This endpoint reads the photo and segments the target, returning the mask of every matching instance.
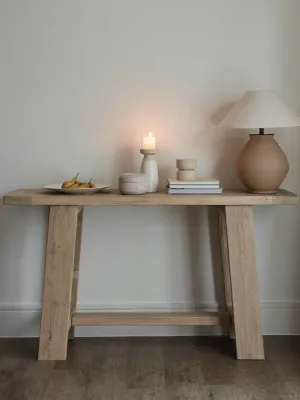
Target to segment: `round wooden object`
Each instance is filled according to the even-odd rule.
[[[121,193],[126,195],[131,194],[141,195],[146,193],[148,189],[148,180],[146,175],[141,173],[123,173],[119,178],[119,189]]]
[[[178,170],[177,173],[177,180],[182,181],[192,181],[196,180],[196,171],[194,170]]]
[[[177,159],[176,162],[176,166],[178,170],[195,170],[197,166],[197,160],[195,159]]]

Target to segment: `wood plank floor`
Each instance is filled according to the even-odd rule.
[[[300,337],[265,337],[266,361],[236,361],[232,356],[231,341],[224,337],[164,338],[106,338],[76,339],[69,344],[68,361],[50,362],[37,362],[35,358],[37,353],[38,343],[37,339],[0,339],[0,400],[142,400],[282,400],[300,400]]]

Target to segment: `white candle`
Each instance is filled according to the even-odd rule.
[[[143,138],[143,149],[148,149],[146,150],[155,149],[155,137],[153,137],[151,132],[150,131],[148,136]]]

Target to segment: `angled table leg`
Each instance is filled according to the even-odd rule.
[[[238,359],[264,359],[264,353],[259,294],[255,250],[252,206],[226,206],[224,207],[219,207],[221,234],[221,241],[224,273],[226,300],[227,306],[232,318],[232,326],[235,335],[237,356]]]
[[[75,256],[73,272],[72,288],[71,299],[71,306],[70,319],[76,310],[77,302],[78,283],[79,277],[79,268],[80,262],[81,244],[82,233],[83,221],[83,209],[84,211],[83,207],[82,209],[78,214],[75,249]],[[69,339],[73,339],[74,337],[74,327],[73,325],[72,327],[70,322]]]
[[[232,295],[232,291],[230,273],[229,265],[228,242],[226,221],[225,208],[223,207],[218,207],[219,221],[220,240],[221,246],[222,260],[223,268],[223,272],[225,291],[225,299],[226,309],[229,314],[231,318],[229,329],[229,335],[231,339],[235,338],[234,328],[233,321],[233,314]]]
[[[42,312],[38,360],[65,360],[67,354],[68,334],[70,326],[71,312],[72,287],[74,264],[76,265],[76,244],[78,217],[82,207],[72,206],[51,206],[50,208],[45,273]]]

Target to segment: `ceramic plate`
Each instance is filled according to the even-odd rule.
[[[61,184],[53,184],[44,186],[43,188],[49,190],[60,193],[69,194],[79,195],[88,194],[93,194],[101,191],[113,185],[109,185],[105,184],[95,183],[96,187],[94,188],[64,188],[66,189],[61,188]]]

